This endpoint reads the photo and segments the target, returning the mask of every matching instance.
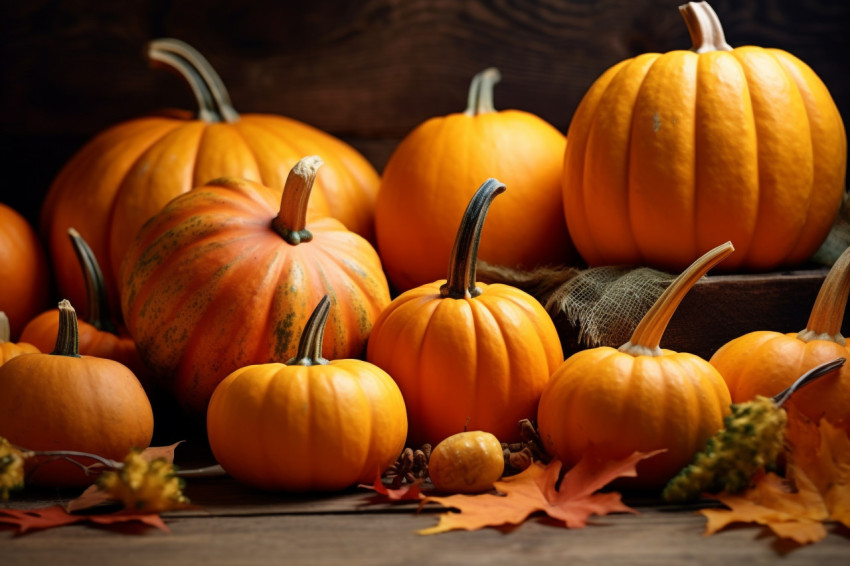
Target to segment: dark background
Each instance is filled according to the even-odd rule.
[[[168,36],[185,40],[204,53],[226,82],[237,111],[275,113],[302,120],[340,137],[357,147],[380,171],[396,144],[411,128],[430,117],[464,110],[470,76],[488,66],[498,66],[504,77],[495,92],[497,109],[516,108],[536,113],[565,133],[579,100],[595,78],[614,63],[643,52],[690,48],[687,30],[674,1],[460,0],[372,0],[188,1],[0,0],[0,121],[3,179],[0,198],[34,220],[44,194],[61,165],[90,138],[108,126],[164,107],[195,108],[191,93],[177,76],[150,68],[142,53],[148,40]],[[845,0],[718,0],[711,3],[723,22],[728,42],[734,46],[749,44],[786,49],[808,63],[827,84],[845,120],[850,116],[850,81],[846,59],[850,29],[850,3]]]

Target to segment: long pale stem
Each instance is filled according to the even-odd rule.
[[[306,227],[306,220],[310,195],[319,169],[323,163],[322,159],[318,156],[309,156],[301,159],[290,171],[281,196],[281,206],[278,215],[272,222],[273,229],[290,244],[295,245],[312,240],[312,234]]]
[[[228,93],[224,84],[215,70],[199,52],[184,42],[171,38],[163,38],[149,42],[147,55],[151,62],[164,65],[182,76],[194,93],[198,106],[198,118],[208,122],[226,122],[230,123],[238,121],[239,116],[233,107]]]
[[[320,301],[308,320],[301,335],[297,352],[295,357],[287,361],[285,365],[297,365],[308,366],[329,364],[328,360],[322,357],[323,338],[330,307],[330,299],[326,294]]]
[[[478,249],[485,217],[494,198],[506,190],[505,185],[492,178],[484,182],[477,190],[470,201],[463,215],[456,237],[450,259],[447,282],[440,287],[441,297],[458,299],[478,296],[481,291],[476,285],[476,269]]]
[[[826,340],[845,345],[846,341],[841,332],[841,328],[850,291],[850,246],[839,257],[830,269],[821,286],[810,314],[806,328],[798,333],[797,337],[806,342],[814,340]]]
[[[681,273],[667,288],[644,316],[634,331],[629,342],[620,347],[620,351],[637,355],[662,355],[659,346],[661,338],[678,306],[695,283],[710,269],[734,251],[734,247],[731,242],[726,242],[705,253]]]
[[[85,281],[87,304],[87,313],[84,320],[99,330],[105,331],[117,334],[118,330],[111,320],[106,288],[103,275],[93,251],[77,230],[72,227],[68,229],[68,234],[71,240],[72,246],[78,259]]]
[[[468,97],[468,105],[464,113],[470,116],[475,116],[485,113],[495,112],[493,93],[494,86],[501,79],[501,75],[498,69],[494,67],[490,67],[480,72],[474,76],[471,82]]]
[[[696,53],[703,53],[713,51],[729,51],[733,49],[726,41],[722,26],[716,13],[707,2],[690,2],[679,6],[680,13],[684,19],[690,34],[693,46],[691,50]]]
[[[11,332],[10,323],[8,317],[4,311],[0,311],[0,344],[10,342],[11,338]]]

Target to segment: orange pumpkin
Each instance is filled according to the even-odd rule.
[[[122,279],[122,303],[125,322],[145,361],[191,413],[202,414],[216,385],[231,372],[246,365],[288,360],[297,348],[298,333],[321,296],[328,294],[334,306],[324,344],[324,354],[328,359],[360,357],[373,322],[390,301],[388,286],[377,253],[366,240],[346,229],[339,221],[328,217],[306,221],[308,199],[321,159],[313,157],[301,160],[291,172],[282,195],[257,183],[238,179],[219,179],[174,199],[144,227],[128,252]]]
[[[518,421],[534,416],[540,393],[552,372],[564,359],[557,331],[550,317],[535,298],[516,288],[501,284],[486,285],[475,281],[477,248],[485,216],[493,198],[505,190],[505,185],[489,178],[474,194],[460,224],[449,267],[448,278],[412,289],[398,296],[375,322],[367,347],[367,360],[387,371],[399,385],[408,408],[409,444],[417,445],[427,442],[433,445],[468,426],[489,433],[506,442],[519,440]]]
[[[41,351],[35,346],[29,343],[21,341],[16,343],[11,341],[10,334],[10,327],[9,320],[5,312],[0,311],[0,365],[2,365],[11,359],[19,355],[29,353],[40,353]]]
[[[8,206],[0,203],[0,309],[6,313],[9,319],[11,339],[17,339],[26,323],[47,306],[50,282],[46,255],[35,231],[29,223],[20,213]]]
[[[383,172],[375,212],[377,245],[389,279],[395,289],[402,291],[443,278],[450,255],[455,230],[472,195],[483,178],[497,177],[511,188],[503,205],[491,213],[487,229],[483,231],[480,252],[481,258],[489,263],[523,268],[566,263],[573,255],[562,213],[560,181],[565,143],[565,136],[536,115],[516,110],[496,111],[493,106],[493,85],[499,78],[498,70],[490,68],[473,78],[467,111],[429,119],[417,127],[405,137],[392,154]]]
[[[118,362],[89,356],[80,356],[77,350],[77,325],[75,312],[68,301],[59,302],[60,328],[55,347],[50,354],[30,354],[15,357],[0,367],[0,435],[14,444],[30,450],[64,450],[85,452],[120,461],[133,448],[143,449],[149,445],[153,431],[153,416],[151,407],[143,388],[130,370]],[[27,482],[35,485],[62,486],[89,485],[93,480],[76,465],[66,461],[41,462],[27,477]]]
[[[706,2],[691,2],[680,7],[693,39],[694,49],[645,54],[621,62],[606,71],[594,82],[575,112],[568,133],[563,176],[563,207],[569,231],[578,252],[590,265],[641,264],[679,272],[702,253],[729,239],[738,251],[719,270],[773,270],[805,262],[825,239],[841,204],[845,183],[847,148],[843,121],[825,85],[806,64],[783,50],[748,46],[732,49],[726,43],[718,17]]]
[[[318,212],[336,217],[351,229],[370,239],[373,233],[373,209],[380,178],[367,160],[349,145],[306,124],[280,116],[263,114],[237,114],[219,77],[205,59],[191,47],[174,39],[159,39],[149,44],[148,56],[154,64],[167,66],[185,78],[198,100],[198,114],[172,112],[138,118],[114,126],[92,139],[64,166],[50,188],[42,209],[41,228],[50,248],[60,291],[77,305],[85,300],[80,270],[66,237],[67,228],[75,226],[90,245],[105,271],[108,294],[117,310],[118,300],[117,282],[121,261],[141,225],[174,197],[220,176],[234,176],[258,182],[281,191],[289,169],[305,154],[320,153],[328,164],[317,179],[313,205]]]
[[[838,357],[850,358],[850,349],[840,330],[850,290],[850,248],[847,248],[832,266],[823,283],[813,306],[806,328],[797,333],[785,333],[774,331],[755,331],[733,339],[717,350],[710,360],[727,382],[733,402],[738,403],[753,399],[756,395],[773,396],[792,384],[800,375],[821,364]],[[798,391],[788,402],[797,406],[809,419],[816,420],[825,417],[850,430],[850,368],[844,366],[839,370]]]
[[[389,375],[374,365],[355,359],[340,359],[329,361],[322,356],[322,339],[331,301],[325,295],[307,322],[296,355],[285,363],[258,364],[238,369],[223,380],[216,388],[211,398],[207,415],[207,429],[211,449],[216,459],[226,471],[238,481],[264,489],[294,491],[338,490],[360,483],[370,483],[394,462],[403,449],[407,430],[404,401],[398,388]]]
[[[548,453],[569,467],[577,463],[591,446],[596,446],[605,458],[620,459],[636,451],[649,452],[664,448],[666,452],[639,463],[637,479],[629,480],[632,486],[653,489],[663,487],[668,480],[692,460],[693,455],[704,447],[706,440],[722,427],[724,416],[729,413],[730,395],[723,378],[711,364],[696,355],[661,349],[659,345],[664,331],[679,304],[693,284],[713,266],[734,251],[729,242],[706,253],[685,270],[663,293],[636,327],[629,342],[617,349],[605,346],[582,350],[572,355],[555,371],[541,396],[538,414],[538,426],[541,439]]]
[[[147,386],[147,370],[131,337],[121,333],[111,317],[111,309],[106,296],[103,276],[98,263],[91,249],[75,229],[70,228],[68,235],[81,266],[85,281],[87,312],[83,320],[78,320],[78,351],[85,355],[114,360],[126,366]],[[30,320],[22,332],[21,339],[34,345],[42,352],[50,352],[56,341],[60,323],[59,310],[54,309],[44,312]]]

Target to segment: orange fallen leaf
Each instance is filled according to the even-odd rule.
[[[10,525],[17,528],[17,535],[23,534],[29,531],[50,528],[88,521],[100,525],[111,525],[136,522],[168,532],[170,531],[158,514],[148,514],[124,512],[104,514],[69,514],[60,504],[49,507],[25,510],[7,509],[0,509],[0,523]]]
[[[460,511],[442,514],[436,526],[419,531],[420,534],[434,534],[454,530],[476,530],[481,528],[520,524],[535,512],[543,512],[550,517],[563,522],[567,528],[584,528],[589,516],[619,512],[638,513],[622,503],[620,494],[615,492],[597,493],[600,489],[618,477],[634,477],[636,473],[635,467],[638,462],[662,452],[658,451],[647,453],[636,452],[623,460],[609,461],[599,457],[591,449],[573,468],[566,473],[558,486],[561,469],[561,462],[554,460],[545,466],[536,462],[518,475],[507,477],[493,485],[499,494],[435,496],[424,498],[421,507],[431,501]]]
[[[392,501],[404,501],[419,500],[424,497],[421,492],[421,488],[422,480],[418,480],[412,483],[404,484],[397,488],[391,488],[386,486],[383,482],[380,474],[378,474],[374,483],[371,485],[360,484],[359,487],[373,490],[385,499]]]

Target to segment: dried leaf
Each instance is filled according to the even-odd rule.
[[[403,501],[420,500],[424,497],[421,492],[421,485],[424,480],[417,480],[412,483],[404,484],[400,487],[395,489],[387,487],[383,482],[379,473],[374,483],[371,485],[360,484],[359,487],[373,490],[384,498],[375,496],[372,502],[381,502],[380,499],[387,499],[391,501]]]
[[[434,534],[454,530],[476,530],[481,528],[520,524],[535,512],[542,511],[551,518],[561,521],[569,528],[581,528],[585,526],[590,515],[603,515],[615,512],[637,512],[622,503],[619,492],[595,493],[614,479],[621,477],[635,477],[637,462],[662,452],[641,453],[637,452],[620,461],[610,461],[599,458],[593,450],[587,452],[580,462],[565,474],[557,488],[562,464],[555,459],[546,466],[536,462],[519,474],[504,479],[494,484],[498,494],[489,493],[477,495],[454,495],[443,497],[426,497],[422,503],[435,502],[443,506],[459,509],[459,513],[443,513],[437,526],[418,531],[422,534]]]
[[[132,522],[136,522],[168,532],[170,531],[158,514],[132,513],[127,512],[104,514],[69,514],[60,504],[48,507],[28,510],[0,509],[0,522],[16,527],[19,535],[32,530],[46,529],[86,521],[101,525],[111,525]]]

